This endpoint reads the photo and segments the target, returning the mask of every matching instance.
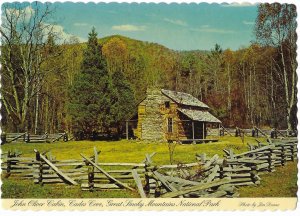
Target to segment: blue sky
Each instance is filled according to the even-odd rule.
[[[224,49],[229,48],[235,50],[243,46],[248,46],[251,40],[254,40],[253,29],[255,20],[257,13],[257,6],[246,4],[239,5],[235,4],[231,5],[209,4],[204,3],[198,4],[143,4],[111,3],[107,4],[103,3],[87,3],[52,3],[55,8],[55,20],[57,24],[57,28],[62,31],[65,37],[72,35],[79,37],[82,41],[87,40],[88,33],[94,25],[100,38],[101,37],[117,34],[140,40],[158,43],[175,50],[193,50],[197,49],[204,50],[211,50],[217,42]]]

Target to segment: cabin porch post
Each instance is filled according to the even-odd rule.
[[[193,141],[195,138],[194,125],[194,121],[192,121],[192,137]]]
[[[205,122],[203,122],[202,127],[203,125],[202,130],[203,128],[202,134],[203,132],[203,137],[201,138],[205,139]]]

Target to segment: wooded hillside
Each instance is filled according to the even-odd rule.
[[[246,47],[234,51],[229,49],[223,50],[218,44],[209,51],[175,51],[158,44],[136,40],[118,35],[98,39],[102,54],[105,58],[108,74],[122,73],[124,78],[129,83],[134,95],[129,104],[136,104],[144,98],[148,87],[154,87],[186,92],[191,94],[209,105],[213,114],[219,118],[225,126],[250,127],[254,125],[261,126],[295,129],[297,124],[296,111],[296,48],[295,23],[296,13],[293,5],[279,4],[263,4],[258,7],[259,14],[257,18],[254,31],[257,37],[257,41]],[[2,55],[1,60],[2,66],[2,101],[4,105],[1,110],[2,114],[2,125],[5,132],[16,132],[28,130],[37,133],[65,131],[71,131],[72,122],[68,109],[68,104],[71,100],[69,90],[74,84],[74,80],[82,71],[83,53],[87,46],[85,43],[80,43],[75,39],[62,44],[57,44],[54,37],[47,35],[47,39],[42,47],[35,45],[35,58],[27,59],[18,53],[31,44],[13,44],[13,34],[3,39]],[[271,41],[266,32],[273,31],[279,33],[274,29],[267,29],[267,19],[285,26],[279,29],[280,41]],[[36,62],[34,68],[23,69],[22,61],[28,61]],[[99,35],[101,36],[101,29],[97,29]],[[30,92],[23,91],[32,88]],[[24,80],[29,81],[25,86]],[[135,113],[131,112],[128,117]],[[274,14],[278,15],[274,19]],[[32,70],[32,73],[26,72]]]

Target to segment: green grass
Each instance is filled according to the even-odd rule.
[[[140,162],[145,158],[145,154],[148,153],[156,152],[156,154],[153,158],[154,162],[158,164],[165,164],[169,163],[168,144],[164,143],[149,143],[138,141],[123,140],[119,141],[78,141],[34,144],[35,143],[20,143],[6,144],[1,147],[2,151],[15,150],[22,152],[22,156],[34,157],[34,153],[33,149],[37,149],[41,152],[48,150],[59,160],[68,159],[81,159],[80,153],[87,155],[93,155],[93,147],[96,146],[98,150],[102,150],[98,161],[105,162]],[[242,142],[240,138],[234,137],[222,137],[219,142],[190,145],[189,144],[183,145],[177,145],[175,149],[174,160],[178,162],[186,163],[195,161],[195,153],[201,153],[205,152],[208,156],[212,156],[215,154],[223,155],[223,148],[232,148],[236,154],[237,153],[248,150],[247,143],[257,143],[253,138],[247,137],[244,144]]]
[[[240,193],[240,197],[297,197],[297,162],[287,162],[286,166],[280,167],[276,167],[276,171],[272,173],[267,173],[259,176],[262,178],[260,185],[254,186],[240,187],[239,191]]]
[[[43,186],[35,184],[30,180],[26,180],[15,178],[5,179],[2,183],[2,198],[118,198],[122,197],[131,198],[135,198],[139,197],[139,193],[126,190],[106,190],[90,192],[88,191],[82,191],[79,186],[54,185],[43,185]]]
[[[122,140],[120,141],[78,141],[34,144],[35,143],[14,143],[1,146],[2,151],[17,151],[22,152],[22,156],[27,157],[34,157],[34,153],[33,149],[37,149],[41,152],[50,150],[52,155],[58,160],[71,159],[81,159],[80,152],[88,156],[93,155],[93,147],[96,146],[101,152],[99,156],[99,162],[140,162],[144,160],[146,153],[156,152],[156,155],[152,158],[154,164],[169,164],[168,144],[164,143],[149,143],[138,141],[132,141]],[[81,191],[79,187],[60,185],[46,185],[42,186],[33,184],[32,180],[21,180],[11,175],[9,178],[2,178],[3,183],[2,188],[2,198],[91,198],[95,197],[99,198],[132,197],[138,197],[137,193],[124,190],[119,191],[115,190],[113,191],[85,192]],[[188,145],[176,145],[174,156],[174,163],[184,163],[195,162],[195,153],[205,153],[210,157],[216,154],[222,157],[224,148],[232,148],[235,153],[243,152],[248,150],[247,143],[255,144],[256,142],[252,137],[246,137],[244,144],[240,138],[239,137],[222,137],[218,142],[204,144]],[[263,180],[261,186],[261,190],[256,191],[257,188],[247,187],[241,188],[241,196],[246,197],[263,197],[273,195],[278,197],[287,196],[295,196],[294,192],[297,188],[297,174],[296,163],[292,163],[282,168],[278,168],[276,172],[269,175],[286,175],[287,187],[282,187],[282,183],[279,179],[275,181],[267,175],[262,176]],[[268,193],[268,188],[281,188],[281,189],[273,193]],[[266,142],[263,138],[260,140]],[[283,173],[279,174],[282,170]]]

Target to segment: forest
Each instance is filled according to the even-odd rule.
[[[207,104],[211,108],[211,112],[221,120],[224,126],[247,128],[255,126],[294,130],[297,126],[297,104],[296,19],[296,5],[275,3],[258,5],[258,13],[253,30],[255,37],[250,46],[236,50],[224,49],[217,44],[209,50],[179,51],[169,49],[159,44],[136,40],[119,35],[101,38],[101,29],[90,29],[88,43],[81,43],[75,38],[59,43],[59,36],[52,31],[51,25],[44,21],[53,13],[50,5],[28,18],[22,13],[18,5],[11,10],[3,10],[5,18],[1,27],[1,100],[2,130],[6,132],[19,132],[28,131],[36,134],[61,132],[66,131],[70,133],[80,132],[91,133],[95,131],[109,133],[113,131],[121,132],[124,126],[124,121],[136,114],[137,105],[146,95],[146,88],[154,87],[186,92],[191,94]]]

